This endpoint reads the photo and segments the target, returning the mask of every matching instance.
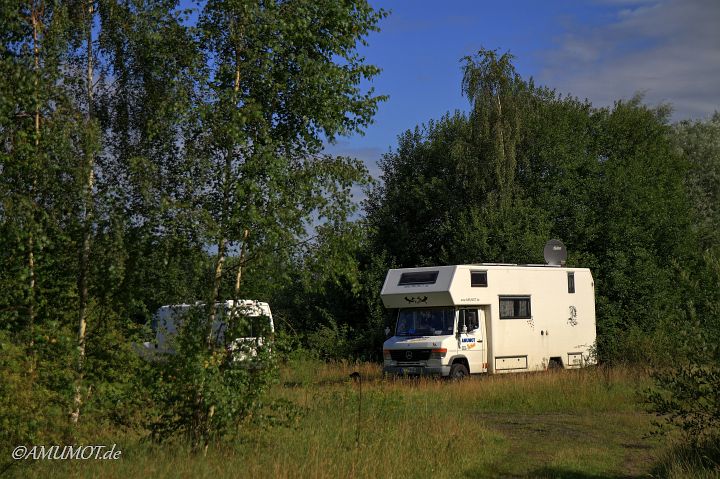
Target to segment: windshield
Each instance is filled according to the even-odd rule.
[[[399,312],[396,331],[396,336],[420,336],[443,335],[449,335],[453,333],[454,319],[454,308],[414,308],[412,309],[401,309]]]

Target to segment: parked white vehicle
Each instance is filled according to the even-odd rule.
[[[505,373],[544,370],[550,368],[578,368],[595,363],[593,349],[596,338],[594,283],[590,270],[585,268],[569,268],[553,265],[478,264],[398,269],[389,269],[381,294],[385,307],[398,310],[396,328],[393,336],[384,343],[384,371],[392,374],[435,375],[458,377],[478,373]]]
[[[271,311],[268,303],[251,300],[230,300],[217,304],[216,318],[212,326],[213,341],[217,344],[226,344],[229,350],[238,350],[237,360],[245,359],[246,350],[252,356],[257,355],[257,347],[262,346],[265,339],[265,335],[274,333],[274,325]],[[159,353],[173,353],[172,338],[176,336],[185,316],[194,308],[205,308],[204,303],[197,303],[193,305],[187,304],[161,306],[154,315],[151,326],[155,335],[154,341],[142,343],[146,349]],[[226,343],[225,334],[228,328],[227,318],[234,312],[238,316],[246,317],[246,323],[242,335]]]

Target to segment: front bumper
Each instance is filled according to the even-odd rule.
[[[434,366],[402,365],[383,365],[384,374],[406,376],[448,376],[450,372],[450,365]]]

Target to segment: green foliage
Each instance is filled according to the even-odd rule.
[[[474,133],[473,138],[476,148],[486,157],[495,174],[495,195],[499,201],[501,210],[508,208],[514,192],[517,167],[517,146],[522,134],[523,110],[528,104],[526,93],[532,86],[525,83],[516,72],[512,62],[513,56],[508,53],[498,56],[497,51],[481,49],[474,57],[465,57],[462,90],[472,104],[470,119]]]
[[[154,375],[150,392],[154,401],[155,413],[149,426],[153,440],[164,441],[178,436],[187,438],[195,451],[212,443],[238,434],[243,423],[257,412],[263,409],[264,396],[269,386],[276,380],[277,374],[275,359],[271,352],[271,343],[267,340],[261,345],[251,345],[245,342],[238,344],[207,344],[210,317],[205,306],[192,309],[184,315],[177,335],[171,343],[173,352],[156,357],[156,365],[147,372]],[[238,337],[246,318],[227,319],[226,343],[231,338]]]
[[[337,360],[349,357],[348,353],[352,350],[350,346],[349,329],[347,324],[338,325],[331,316],[326,319],[327,324],[322,324],[315,330],[308,333],[307,343],[310,351],[314,351],[317,356],[325,360]]]
[[[674,349],[673,362],[668,366],[656,370],[653,375],[654,387],[645,392],[645,401],[650,411],[658,415],[657,429],[660,433],[668,426],[679,428],[692,443],[700,446],[711,443],[720,436],[720,293],[718,289],[720,282],[720,260],[711,254],[706,254],[704,258],[704,268],[699,268],[691,272],[681,271],[681,279],[695,288],[696,294],[689,300],[685,313],[678,315],[674,325]]]
[[[35,336],[32,349],[27,346],[27,337],[19,337],[0,329],[0,402],[3,406],[0,410],[0,449],[7,451],[20,444],[33,444],[59,442],[67,438],[69,432],[66,420],[67,412],[66,408],[70,392],[69,384],[72,376],[66,360],[71,350],[72,344],[52,329],[35,327],[33,332]]]
[[[383,306],[377,293],[382,286],[388,266],[383,255],[364,256],[367,250],[364,223],[346,223],[318,227],[316,238],[305,244],[301,254],[292,265],[287,283],[272,296],[272,304],[277,326],[283,334],[292,336],[303,348],[300,354],[327,359],[359,358],[378,360],[380,355],[388,313]]]
[[[702,365],[693,364],[686,366],[682,366],[669,372],[659,373],[655,375],[657,390],[648,394],[647,399],[651,406],[651,410],[662,418],[663,424],[676,426],[684,431],[689,439],[697,443],[703,443],[708,440],[717,438],[720,430],[720,403],[718,399],[720,388],[720,369],[715,365]]]
[[[180,10],[176,1],[125,2],[102,0],[77,3],[5,2],[1,10],[0,147],[0,316],[9,377],[2,404],[13,396],[36,399],[37,409],[9,409],[19,421],[6,423],[8,437],[29,437],[46,426],[49,434],[58,429],[54,420],[43,424],[27,419],[41,410],[54,419],[67,413],[76,383],[89,421],[133,428],[146,423],[148,389],[158,392],[158,404],[184,404],[185,423],[173,416],[166,430],[156,426],[157,437],[169,437],[182,430],[196,444],[229,434],[231,419],[280,417],[276,406],[256,407],[272,377],[272,366],[256,371],[219,358],[223,351],[195,350],[186,358],[171,357],[164,365],[177,361],[182,380],[166,382],[162,389],[145,374],[155,370],[138,358],[130,344],[142,342],[145,324],[160,305],[239,295],[239,272],[243,273],[243,295],[266,300],[293,280],[287,267],[302,254],[310,223],[318,219],[340,232],[355,209],[350,190],[369,181],[366,168],[357,160],[320,154],[323,140],[363,130],[384,98],[360,86],[380,72],[356,52],[386,13],[363,2],[204,2],[196,13]],[[349,280],[357,292],[358,278],[339,271],[353,262],[343,251],[344,233],[326,235],[336,255],[312,273],[326,275],[339,292]],[[79,342],[78,319],[87,319],[87,336]],[[22,353],[27,354],[34,376],[23,373]],[[229,254],[230,270],[217,269]],[[190,407],[193,397],[201,402],[196,414]],[[225,249],[212,251],[212,244],[223,244]],[[244,398],[231,397],[243,387]]]
[[[222,265],[226,246],[239,249],[241,244],[253,256],[282,255],[287,259],[294,251],[289,247],[306,234],[307,221],[314,216],[331,223],[344,220],[353,208],[349,200],[352,185],[367,182],[367,172],[358,160],[320,155],[323,138],[355,132],[367,125],[383,97],[359,90],[360,81],[374,78],[379,69],[365,63],[355,52],[356,43],[363,41],[384,13],[375,11],[363,1],[352,5],[299,0],[290,2],[245,3],[207,2],[200,13],[196,42],[207,66],[199,80],[203,101],[196,105],[197,122],[192,133],[195,139],[187,153],[196,162],[198,172],[196,198],[203,209],[203,240],[219,245],[217,265]]]
[[[653,347],[646,338],[665,340],[671,337],[661,330],[669,324],[691,289],[678,288],[675,264],[693,265],[699,263],[694,211],[684,182],[689,163],[676,149],[666,107],[652,108],[643,105],[639,97],[601,110],[571,97],[564,97],[519,78],[512,65],[512,56],[482,49],[475,58],[466,58],[463,90],[473,104],[470,114],[455,113],[398,136],[398,148],[381,160],[382,182],[370,195],[367,211],[371,234],[370,252],[384,252],[401,267],[484,262],[541,263],[543,244],[552,236],[564,240],[570,252],[568,265],[591,267],[595,280],[598,323],[598,355],[601,360],[644,360]]]
[[[310,352],[304,349],[300,338],[297,334],[285,327],[276,329],[273,345],[273,353],[280,364],[285,364],[297,357],[310,357]],[[281,316],[274,312],[273,316],[275,323]]]
[[[697,227],[703,249],[717,249],[720,244],[720,191],[720,112],[716,112],[711,119],[704,121],[683,121],[674,126],[673,140],[681,155],[686,158],[689,164],[689,173],[687,179],[687,184],[694,208],[697,212],[698,222]]]
[[[301,357],[378,359],[385,328],[394,322],[378,295],[388,268],[449,263],[490,262],[540,262],[543,243],[552,236],[564,240],[570,252],[569,265],[592,267],[596,284],[600,359],[641,361],[678,367],[658,372],[650,406],[670,423],[702,438],[717,430],[718,352],[720,307],[718,141],[720,118],[669,125],[669,109],[645,107],[639,97],[604,109],[539,87],[517,75],[512,55],[484,49],[463,60],[462,91],[472,105],[468,113],[455,112],[399,135],[397,149],[381,159],[382,179],[369,194],[364,221],[354,222],[353,188],[372,184],[367,170],[359,160],[322,154],[323,141],[364,130],[385,97],[362,87],[380,72],[357,52],[387,13],[363,1],[301,0],[258,2],[203,1],[193,16],[172,1],[128,2],[99,0],[91,14],[86,3],[3,2],[0,13],[0,339],[2,443],[49,440],[67,433],[63,420],[72,400],[74,381],[81,386],[84,414],[99,424],[137,428],[148,426],[157,440],[187,437],[194,448],[234,436],[251,421],[284,423],[295,415],[264,395],[276,377],[275,360]],[[159,305],[241,296],[271,301],[279,334],[272,357],[265,347],[252,359],[234,360],[232,352],[207,342],[211,311],[196,311],[177,340],[177,353],[153,364],[140,360],[130,345],[142,341],[145,325]],[[78,362],[77,324],[80,311],[89,320],[82,376],[72,370]],[[677,347],[677,330],[686,333],[686,347]],[[92,59],[93,82],[84,77]]]
[[[550,233],[550,225],[543,210],[535,208],[525,201],[516,198],[505,208],[498,208],[496,203],[491,200],[479,208],[471,206],[469,211],[460,211],[455,224],[445,226],[452,230],[448,232],[449,246],[445,248],[439,258],[442,263],[457,264],[483,262],[482,258],[493,258],[498,262],[538,263],[542,260],[541,253]]]
[[[29,372],[32,368],[32,358],[28,357],[23,347],[14,345],[7,333],[0,332],[0,363],[2,374],[2,381],[0,381],[0,400],[4,406],[0,418],[0,430],[2,434],[0,441],[3,450],[35,439],[42,428],[39,422],[39,414],[45,405],[43,401],[38,401],[40,394],[33,390]]]
[[[133,344],[138,344],[143,329],[128,318],[118,315],[116,311],[102,305],[95,305],[89,322],[86,370],[86,381],[89,386],[86,391],[85,410],[96,426],[105,425],[120,427],[136,428],[142,426],[138,411],[142,410],[144,393],[140,383],[141,375],[145,365]]]

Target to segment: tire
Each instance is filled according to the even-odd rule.
[[[548,364],[548,370],[554,371],[558,371],[563,369],[562,365],[559,361],[555,359],[551,359]]]
[[[467,368],[464,364],[460,363],[456,363],[452,365],[449,375],[449,378],[455,380],[460,380],[464,379],[469,376],[469,372]]]

